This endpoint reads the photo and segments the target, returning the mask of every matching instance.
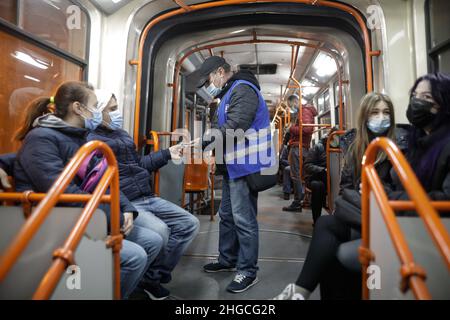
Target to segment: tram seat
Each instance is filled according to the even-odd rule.
[[[198,164],[193,162],[186,165],[184,179],[184,193],[188,193],[190,197],[189,204],[191,213],[194,213],[195,209],[195,203],[199,202],[202,203],[204,192],[208,191],[208,186],[209,168],[208,164],[204,161]],[[199,194],[200,196],[198,200],[194,202],[194,194]]]
[[[341,244],[338,249],[337,256],[338,261],[347,269],[353,272],[361,272],[361,265],[359,261],[359,253],[358,249],[361,244],[361,239],[357,239]]]
[[[54,208],[0,285],[0,299],[15,299],[26,300],[31,299],[40,282],[51,265],[53,252],[63,244],[82,212],[82,208],[58,208]],[[94,213],[83,237],[75,253],[75,261],[80,270],[81,290],[70,290],[66,284],[68,279],[71,275],[64,273],[51,298],[57,300],[100,299],[105,300],[113,298],[113,259],[112,249],[106,247],[105,242],[107,235],[107,223],[105,214],[98,208]],[[0,254],[4,253],[25,222],[23,211],[21,207],[7,206],[0,206]]]

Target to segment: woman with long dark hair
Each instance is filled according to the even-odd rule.
[[[417,79],[410,91],[410,100],[407,111],[407,117],[411,125],[409,132],[408,149],[406,156],[413,169],[428,195],[433,200],[450,200],[450,76],[440,73],[436,73],[423,76]],[[395,191],[388,196],[392,199],[406,199],[408,197],[394,171],[393,176]]]

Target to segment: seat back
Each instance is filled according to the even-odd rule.
[[[176,164],[171,160],[167,165],[163,167],[159,170],[160,178],[159,189],[160,193],[160,197],[166,200],[181,206],[182,205],[183,187],[183,179],[185,172],[185,164]]]
[[[48,217],[14,265],[0,285],[0,299],[31,299],[39,284],[52,263],[52,255],[55,250],[62,246],[82,212],[83,208],[57,208],[53,209]],[[81,288],[71,290],[66,284],[69,274],[63,275],[51,299],[113,299],[113,260],[112,249],[106,248],[105,241],[107,234],[107,224],[104,212],[100,210],[96,210],[89,224],[82,240],[75,253],[75,261],[80,271]],[[4,252],[25,222],[21,207],[0,207],[0,253]]]
[[[340,187],[340,174],[342,167],[343,163],[342,154],[332,152],[328,154],[330,163],[330,195],[328,198],[329,201],[328,206],[330,208],[334,208],[334,202],[339,193]]]
[[[209,167],[206,162],[202,161],[200,164],[194,163],[186,164],[184,179],[184,186],[185,192],[193,192],[204,191],[208,189],[208,181]]]
[[[401,280],[400,270],[401,266],[400,261],[388,232],[385,222],[380,212],[380,209],[372,193],[370,201],[370,248],[373,252],[375,256],[375,260],[371,264],[379,267],[381,289],[375,289],[369,290],[370,299],[415,299],[413,294],[410,289],[405,293],[401,292],[399,287]],[[415,263],[424,268],[426,272],[427,276],[425,283],[433,299],[450,299],[450,273],[443,258],[440,254],[429,234],[425,228],[423,221],[418,217],[396,217],[399,223],[407,244],[413,255]],[[450,231],[450,218],[441,218],[448,231]]]

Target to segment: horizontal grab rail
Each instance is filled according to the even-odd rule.
[[[110,186],[111,194],[109,198],[111,205],[111,234],[109,241],[113,249],[114,263],[114,297],[120,300],[120,252],[122,237],[120,233],[119,178],[117,164],[113,151],[105,143],[98,141],[91,141],[81,147],[65,168],[48,192],[39,203],[34,212],[26,221],[10,245],[0,259],[0,281],[4,280],[6,276],[37,232],[57,203],[63,198],[82,196],[77,198],[90,197],[77,222],[62,247],[56,250],[53,255],[54,260],[35,293],[32,299],[49,299],[67,266],[74,261],[74,253],[85,232],[88,224],[95,210],[103,199],[103,195]],[[107,161],[108,167],[92,195],[70,195],[64,196],[63,193],[76,175],[83,162],[94,150],[100,150]]]

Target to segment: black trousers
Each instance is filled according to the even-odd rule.
[[[321,180],[313,180],[312,182],[311,180],[309,187],[311,190],[311,205],[312,213],[314,224],[315,224],[320,216],[321,216],[322,208],[325,202],[326,198],[326,183],[325,183]]]
[[[321,284],[321,295],[322,299],[359,299],[361,295],[361,274],[347,271],[337,260],[336,255],[339,245],[343,243],[351,240],[351,228],[332,215],[326,215],[319,218],[315,226],[311,242],[303,268],[295,284],[313,292],[318,285]]]

